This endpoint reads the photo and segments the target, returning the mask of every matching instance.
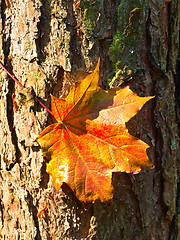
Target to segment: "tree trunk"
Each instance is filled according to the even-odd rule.
[[[180,4],[179,0],[136,0],[81,0],[79,6],[79,1],[47,0],[0,0],[1,9],[0,28],[0,55],[2,64],[27,88],[23,90],[1,70],[0,75],[0,188],[0,239],[32,240],[49,239],[93,239],[116,240],[120,239],[129,240],[171,240],[180,239],[180,196],[178,192],[179,172],[179,132],[178,125],[180,121],[180,57],[179,52]],[[103,203],[98,201],[88,206],[78,201],[71,190],[64,184],[57,195],[49,176],[46,172],[46,166],[43,160],[42,153],[36,139],[39,134],[45,127],[53,122],[47,111],[31,98],[31,86],[47,107],[50,107],[50,93],[57,97],[65,97],[68,93],[71,85],[77,80],[83,79],[95,66],[99,57],[101,58],[100,69],[100,86],[106,89],[110,86],[128,86],[140,96],[156,95],[155,99],[145,105],[142,111],[127,124],[130,133],[146,142],[150,147],[148,154],[155,167],[151,169],[143,169],[140,174],[135,175],[124,173],[113,173],[112,182],[115,190],[113,200]]]

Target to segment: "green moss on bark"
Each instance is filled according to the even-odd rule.
[[[87,32],[87,33],[89,36],[93,34],[94,29],[96,28],[98,16],[99,16],[100,1],[94,0],[82,0],[80,4],[80,6],[82,13],[84,22]]]
[[[135,73],[136,69],[141,67],[141,61],[140,57],[141,47],[141,43],[145,30],[146,18],[147,20],[149,6],[148,1],[135,1],[131,0],[131,3],[123,0],[118,8],[117,19],[117,30],[113,38],[113,41],[109,49],[110,58],[114,66],[114,77],[110,80],[112,85],[117,78],[122,81],[127,78],[131,77],[133,73]]]

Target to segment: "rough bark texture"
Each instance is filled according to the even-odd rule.
[[[180,19],[180,4],[178,0],[115,0],[81,0],[79,6],[79,1],[47,0],[0,0],[0,53],[1,61],[6,67],[27,89],[22,91],[4,72],[0,72],[0,185],[0,239],[25,239],[29,240],[52,239],[85,239],[164,240],[180,239],[180,196],[178,192],[179,182],[179,132],[178,125],[180,121],[180,66],[179,41]],[[81,79],[94,68],[99,57],[101,57],[100,82],[101,87],[107,88],[111,78],[111,85],[130,85],[131,89],[142,96],[155,95],[156,99],[146,105],[141,112],[128,123],[129,132],[148,143],[151,147],[148,153],[151,160],[155,164],[155,169],[146,169],[137,175],[121,173],[114,173],[112,182],[115,189],[114,199],[106,203],[99,202],[86,206],[75,198],[68,186],[63,185],[62,190],[57,195],[45,168],[41,151],[36,139],[42,129],[53,121],[45,109],[31,99],[29,87],[33,87],[36,94],[43,100],[46,105],[50,107],[50,92],[57,97],[66,96],[70,87],[76,79]]]

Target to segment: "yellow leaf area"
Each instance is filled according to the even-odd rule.
[[[116,172],[139,173],[144,166],[152,167],[152,163],[149,160],[145,150],[150,146],[129,134],[125,124],[131,118],[140,110],[145,103],[153,97],[140,97],[135,94],[127,87],[122,89],[116,88],[105,91],[98,86],[99,74],[99,61],[96,69],[82,81],[75,83],[66,99],[60,99],[52,96],[52,111],[58,123],[53,124],[49,126],[39,135],[38,140],[43,151],[43,154],[47,161],[47,171],[52,177],[57,192],[64,182],[69,185],[76,195],[79,200],[85,202],[92,202],[98,199],[103,202],[112,198],[113,194],[113,189],[111,182],[112,172]]]

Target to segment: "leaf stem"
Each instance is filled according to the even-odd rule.
[[[51,110],[50,110],[40,101],[38,97],[34,98],[40,103],[42,107],[44,107],[54,118],[54,116]]]
[[[24,89],[25,88],[14,76],[10,74],[8,70],[4,67],[2,63],[0,61],[0,67],[14,80],[20,87]],[[52,116],[54,116],[52,112],[53,111],[51,111],[40,101],[38,97],[34,98],[39,102],[41,106],[47,110]]]
[[[0,61],[0,65],[5,72],[15,81],[18,85],[24,89],[25,88],[15,77],[11,75],[8,71],[3,65]]]

